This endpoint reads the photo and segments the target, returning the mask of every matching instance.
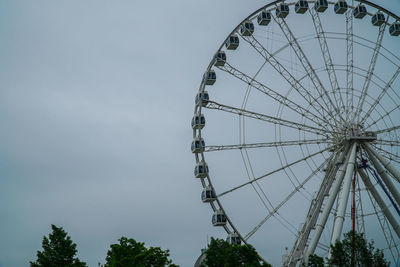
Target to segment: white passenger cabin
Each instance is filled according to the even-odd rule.
[[[384,22],[385,24],[385,15],[381,12],[377,12],[377,13],[373,15],[371,19],[371,24],[372,22],[373,26],[381,26]]]
[[[203,114],[197,114],[193,116],[191,123],[192,129],[202,129],[205,125],[205,118]]]
[[[218,51],[215,56],[214,61],[214,66],[224,66],[226,62],[226,53],[223,51]]]
[[[295,7],[295,12],[300,14],[304,14],[308,9],[308,2],[305,0],[300,0],[296,2]]]
[[[315,1],[314,7],[317,12],[323,12],[328,8],[328,4],[327,0],[319,0]]]
[[[207,104],[209,100],[209,95],[207,91],[202,91],[204,92],[200,92],[196,95],[195,102],[196,105],[202,105],[200,106],[205,107]]]
[[[225,215],[223,211],[221,210],[216,210],[213,215],[212,218],[212,222],[213,226],[222,226],[226,225],[227,220]]]
[[[347,11],[348,7],[348,6],[347,2],[343,0],[339,0],[339,1],[335,3],[334,8],[334,12],[337,14],[343,14]]]
[[[196,137],[192,140],[191,149],[192,153],[198,153],[203,152],[205,147],[205,143],[203,139],[204,138]]]
[[[399,36],[400,34],[400,23],[398,22],[393,23],[389,28],[389,31],[390,35],[395,36]]]
[[[239,38],[236,34],[232,34],[226,41],[225,45],[228,50],[235,50],[239,45]]]
[[[229,244],[234,245],[239,245],[241,244],[241,240],[238,234],[234,232],[228,234],[226,240]]]
[[[354,8],[353,13],[354,18],[361,19],[367,14],[367,10],[365,6],[361,4],[360,4]]]
[[[211,202],[215,200],[216,198],[216,196],[214,190],[210,187],[205,187],[202,192],[201,196],[202,202]]]
[[[261,12],[260,12],[258,16],[257,15],[257,20],[258,24],[262,26],[266,26],[270,23],[271,19],[271,13],[269,11],[265,11],[265,10]]]
[[[242,36],[251,36],[254,32],[254,25],[251,21],[247,21],[243,23],[242,24],[240,28],[240,32]]]
[[[216,79],[216,74],[214,70],[210,70],[206,72],[205,72],[203,76],[203,82],[207,85],[213,85],[215,83]]]
[[[276,16],[280,18],[286,18],[289,13],[289,6],[287,4],[281,3],[276,9]]]
[[[203,178],[207,177],[207,175],[209,171],[208,165],[203,161],[199,161],[201,162],[197,163],[194,169],[194,174],[196,178]]]

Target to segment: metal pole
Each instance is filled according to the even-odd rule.
[[[400,227],[396,220],[390,211],[378,192],[375,188],[374,186],[367,175],[362,169],[358,169],[358,173],[359,173],[364,183],[368,190],[369,190],[379,206],[381,208],[382,212],[388,220],[394,230],[399,238],[400,238]]]
[[[355,164],[356,154],[357,143],[354,143],[351,152],[348,164],[347,165],[345,177],[344,179],[342,192],[339,201],[339,205],[336,217],[335,217],[333,233],[332,234],[331,243],[333,246],[338,239],[339,239],[343,228],[343,224],[349,196],[354,168]]]
[[[390,161],[385,158],[373,149],[370,144],[366,143],[363,143],[364,147],[366,147],[367,151],[370,152],[380,161],[384,168],[388,170],[399,183],[400,183],[400,173],[390,162]]]
[[[355,227],[356,207],[355,193],[356,191],[356,172],[354,172],[354,176],[352,186],[352,230],[355,231]]]
[[[350,148],[347,144],[340,153],[335,153],[328,159],[327,164],[326,174],[321,184],[320,188],[316,197],[312,201],[310,205],[309,210],[306,217],[305,222],[291,251],[288,258],[287,262],[284,263],[283,266],[295,267],[300,259],[300,267],[304,259],[304,255],[306,251],[307,242],[310,235],[311,230],[314,229],[316,223],[321,210],[322,205],[325,199],[328,195],[340,166],[345,160],[347,155]]]
[[[347,154],[345,161],[340,167],[337,173],[337,177],[333,184],[329,193],[329,196],[322,213],[319,217],[315,227],[315,230],[309,246],[305,254],[304,261],[307,267],[309,256],[314,253],[316,247],[318,243],[328,218],[331,210],[334,203],[342,182],[345,174],[345,170],[349,160],[351,154]],[[355,147],[355,144],[352,146]]]
[[[356,184],[356,180],[357,176],[355,171],[354,174],[352,185],[352,232],[352,247],[351,262],[351,266],[354,267],[355,267],[355,229],[356,211],[356,202],[355,198]]]
[[[395,185],[393,184],[392,180],[388,175],[384,168],[383,168],[375,157],[373,151],[367,146],[365,146],[370,160],[372,164],[376,169],[378,173],[384,182],[386,186],[389,190],[393,197],[396,201],[397,205],[400,206],[400,195],[396,189]]]

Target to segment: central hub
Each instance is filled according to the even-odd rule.
[[[365,131],[363,125],[359,124],[355,124],[347,123],[349,124],[345,124],[343,129],[342,130],[343,136],[346,141],[352,140],[369,141],[373,141],[377,139],[377,135],[375,132],[371,131]]]

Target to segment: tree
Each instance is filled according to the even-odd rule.
[[[150,266],[155,267],[162,267],[167,266],[174,267],[178,267],[177,265],[173,264],[171,260],[168,259],[169,255],[169,250],[165,250],[165,251],[158,247],[154,247],[146,248],[142,242],[136,242],[133,238],[129,239],[125,237],[122,237],[118,240],[120,244],[112,244],[107,254],[105,267],[146,267]]]
[[[373,241],[369,242],[366,239],[363,233],[359,233],[352,231],[344,234],[344,239],[341,241],[336,241],[335,245],[331,245],[331,257],[326,259],[327,266],[333,266],[350,267],[354,266],[361,267],[387,267],[391,264],[385,260],[383,252],[379,249],[375,249]],[[324,266],[324,262],[322,258],[314,254],[309,256],[308,267],[320,267]]]
[[[43,251],[37,251],[37,258],[36,262],[30,262],[31,267],[85,267],[87,266],[85,262],[82,262],[75,256],[77,252],[76,245],[67,234],[62,227],[56,227],[55,225],[51,225],[52,233],[50,233],[48,238],[44,235],[42,243]]]
[[[351,231],[344,235],[343,241],[336,241],[335,245],[331,247],[331,258],[327,260],[328,266],[338,266],[349,267],[354,266],[383,267],[387,267],[391,264],[384,259],[384,255],[382,250],[374,248],[374,241],[369,242],[366,240],[363,233],[359,233]],[[353,254],[354,258],[351,258]]]
[[[324,267],[324,259],[321,257],[317,255],[313,254],[314,255],[310,255],[308,261],[308,267]]]
[[[233,267],[237,266],[258,267],[272,267],[271,265],[262,261],[260,257],[257,253],[255,249],[250,245],[233,245],[221,239],[217,239],[211,238],[211,242],[206,252],[206,257],[204,261],[201,265],[203,267]]]

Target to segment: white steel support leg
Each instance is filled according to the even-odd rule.
[[[311,202],[305,221],[299,233],[295,243],[291,251],[288,255],[287,262],[282,265],[285,267],[296,267],[299,260],[301,266],[304,256],[307,244],[310,234],[311,230],[314,229],[316,223],[321,210],[322,205],[324,201],[325,197],[329,195],[329,191],[331,188],[336,176],[340,166],[335,163],[339,162],[343,162],[348,154],[349,147],[347,145],[342,152],[330,157],[328,161],[326,173],[319,190],[315,198]]]
[[[313,254],[317,245],[319,241],[329,215],[334,203],[342,182],[345,175],[346,166],[347,166],[351,155],[347,155],[344,164],[341,165],[337,173],[337,177],[330,190],[328,199],[323,210],[322,214],[320,215],[316,224],[314,233],[309,246],[305,255],[304,260],[306,267],[308,264],[308,257]],[[353,144],[351,151],[355,150],[357,144]]]
[[[357,143],[354,143],[352,147],[351,153],[349,159],[346,170],[345,179],[344,177],[343,187],[339,201],[339,205],[336,217],[335,218],[333,231],[331,239],[331,243],[333,246],[338,239],[339,239],[342,232],[344,219],[347,206],[348,199],[351,186],[352,179],[354,172],[355,161],[356,157],[356,153]]]
[[[367,175],[362,169],[358,169],[358,172],[367,188],[369,190],[381,209],[386,218],[387,218],[393,229],[396,233],[399,238],[400,238],[400,227],[396,220],[392,214],[374,186]]]
[[[400,173],[390,162],[390,161],[383,157],[371,147],[371,145],[367,143],[364,144],[364,145],[367,149],[367,151],[373,154],[382,164],[393,176],[399,183],[400,181]]]
[[[386,170],[383,168],[375,157],[372,151],[368,148],[367,147],[367,152],[370,160],[372,164],[375,168],[392,195],[396,202],[399,207],[400,205],[400,195],[392,181],[391,177],[387,174]]]

